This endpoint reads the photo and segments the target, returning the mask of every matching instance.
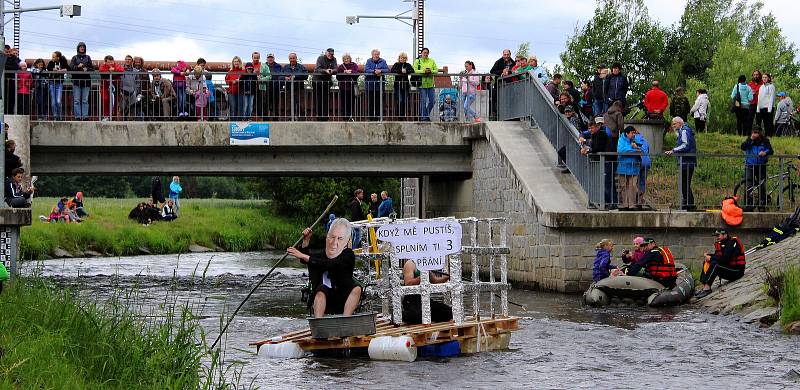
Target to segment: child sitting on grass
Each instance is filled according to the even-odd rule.
[[[608,239],[602,239],[596,246],[596,255],[593,267],[593,281],[597,282],[610,276],[612,271],[618,268],[610,263],[611,259],[611,254],[614,244],[612,240]]]

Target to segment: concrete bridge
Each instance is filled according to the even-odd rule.
[[[595,243],[606,237],[625,247],[635,235],[647,235],[670,247],[679,261],[697,264],[714,243],[710,233],[722,224],[719,213],[706,212],[696,213],[670,210],[626,213],[590,210],[585,186],[579,179],[585,159],[574,152],[576,147],[553,134],[566,129],[552,106],[534,103],[532,108],[520,104],[516,109],[523,120],[472,124],[410,123],[271,123],[270,146],[229,146],[228,123],[143,122],[28,122],[27,117],[10,117],[10,138],[18,140],[18,154],[30,160],[30,172],[42,175],[89,174],[123,175],[150,174],[328,176],[356,176],[375,175],[403,177],[403,215],[423,217],[450,216],[503,217],[509,221],[507,239],[512,251],[509,261],[509,279],[518,286],[566,292],[580,292],[590,284]],[[735,233],[751,246],[786,215],[779,213],[749,214]],[[567,161],[575,175],[562,173],[556,166],[556,145],[565,145],[569,154]],[[534,96],[549,99],[541,86],[534,88]],[[515,117],[506,110],[506,119]],[[531,99],[518,99],[530,105]],[[490,232],[479,232],[484,238]]]

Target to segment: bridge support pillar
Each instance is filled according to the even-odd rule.
[[[402,205],[402,213],[400,216],[404,218],[426,218],[425,208],[426,202],[426,189],[429,182],[429,176],[422,176],[424,177],[412,178],[405,178],[401,179]]]

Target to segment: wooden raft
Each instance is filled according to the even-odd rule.
[[[473,316],[466,318],[464,323],[457,325],[453,321],[441,323],[395,326],[389,320],[380,316],[376,322],[376,333],[372,335],[354,336],[340,338],[318,339],[311,338],[310,328],[285,334],[277,341],[270,339],[250,343],[251,347],[255,345],[257,349],[266,344],[277,344],[289,342],[295,342],[305,351],[328,349],[357,348],[367,348],[373,338],[381,336],[410,336],[418,347],[426,345],[435,344],[456,340],[460,341],[477,338],[479,330],[482,337],[493,337],[509,333],[519,329],[519,317],[509,316],[511,317],[497,317],[493,319],[481,319],[478,323]]]

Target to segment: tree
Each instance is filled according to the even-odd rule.
[[[647,9],[642,0],[598,0],[593,18],[582,27],[576,26],[574,35],[568,38],[566,50],[560,55],[565,73],[572,79],[587,79],[594,74],[596,66],[601,63],[609,64],[617,62],[622,64],[635,94],[644,93],[654,75],[665,67],[670,57],[666,51],[666,42],[669,36],[668,31],[650,18]]]
[[[527,58],[529,56],[529,52],[530,42],[525,42],[519,43],[516,54],[518,56],[523,56]]]

